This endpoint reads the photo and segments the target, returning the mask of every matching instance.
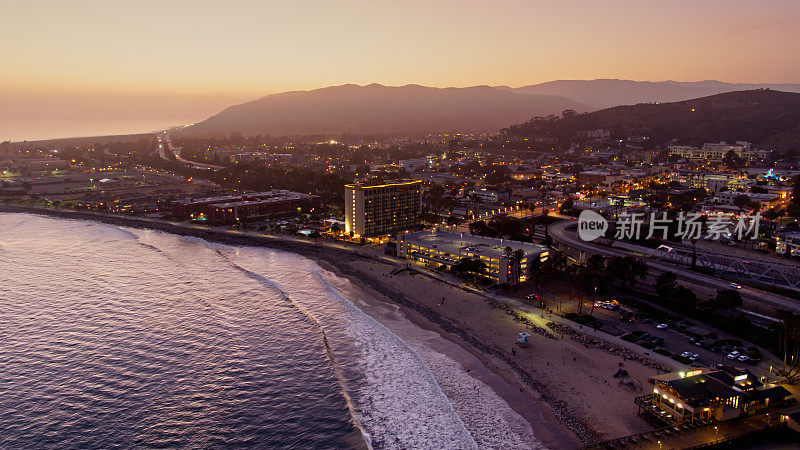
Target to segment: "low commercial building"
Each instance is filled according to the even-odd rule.
[[[430,161],[426,158],[417,158],[413,159],[398,160],[399,166],[404,169],[410,173],[413,173],[422,168],[430,167]]]
[[[688,187],[700,189],[706,189],[713,193],[720,192],[726,190],[746,190],[756,184],[756,180],[740,174],[730,174],[718,173],[710,174],[705,172],[695,171],[679,171],[670,178]]]
[[[736,198],[742,196],[746,197],[752,201],[760,203],[764,209],[774,206],[782,202],[783,200],[779,195],[771,194],[765,194],[748,192],[724,191],[716,193],[716,194],[713,200],[715,203],[732,205]]]
[[[679,156],[687,159],[706,160],[720,161],[731,151],[737,156],[747,161],[757,161],[766,158],[771,153],[767,150],[754,150],[750,142],[738,141],[732,144],[726,142],[714,143],[705,143],[701,149],[693,146],[677,145],[669,146],[668,149],[671,155]]]
[[[441,229],[435,229],[397,235],[397,257],[417,261],[433,267],[451,269],[465,259],[477,259],[483,263],[483,271],[475,274],[489,279],[499,284],[510,283],[518,272],[520,281],[526,281],[530,272],[531,262],[536,259],[543,263],[548,257],[549,252],[547,247],[535,244],[478,236]],[[520,250],[524,251],[524,256],[518,263],[512,262],[506,253],[506,247],[510,247],[513,251]]]
[[[781,386],[770,384],[764,384],[748,371],[726,366],[720,369],[697,369],[686,372],[676,372],[653,377],[654,386],[652,394],[637,398],[641,413],[643,409],[650,413],[660,415],[676,422],[689,422],[706,419],[723,421],[764,412],[772,407],[784,405],[791,397],[791,393]]]
[[[470,191],[469,194],[471,196],[476,196],[481,202],[486,203],[496,203],[503,199],[508,197],[507,194],[501,193],[497,191],[485,188],[478,188]]]
[[[607,171],[583,171],[578,174],[578,183],[581,187],[610,186],[615,183],[622,181],[623,177],[620,175],[615,175]]]
[[[230,223],[239,220],[253,219],[276,213],[286,212],[296,208],[312,208],[318,205],[320,200],[319,196],[284,190],[272,190],[261,192],[223,196],[199,198],[189,198],[173,201],[171,207],[173,217],[179,220],[207,220],[217,223]]]
[[[364,184],[357,184],[345,185],[345,233],[351,233],[355,236],[372,237],[392,235],[402,231],[415,229],[419,224],[422,209],[421,202],[421,180],[401,181],[372,185]]]
[[[210,205],[209,212],[209,220],[214,223],[230,223],[262,218],[272,214],[287,212],[296,209],[311,209],[319,204],[319,196],[287,191],[279,191],[272,196],[255,200],[244,200]]]

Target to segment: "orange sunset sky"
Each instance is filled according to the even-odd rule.
[[[800,83],[800,0],[743,1],[737,0],[652,1],[648,0],[560,1],[310,1],[102,1],[0,0],[2,69],[0,73],[0,140],[137,132],[201,120],[225,107],[271,93],[349,83],[401,85],[411,83],[433,86],[509,85],[518,86],[557,79],[621,78],[639,80],[716,80],[752,83]]]

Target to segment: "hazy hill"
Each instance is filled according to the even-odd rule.
[[[710,81],[688,82],[662,81],[658,82],[611,79],[598,79],[594,80],[559,80],[515,88],[501,87],[516,92],[540,95],[554,95],[566,97],[588,106],[592,109],[599,109],[622,105],[630,105],[649,102],[672,102],[708,96],[732,91],[751,90],[755,88],[764,88],[789,92],[799,92],[800,84],[739,84],[708,80]]]
[[[548,123],[529,122],[509,127],[509,134],[524,136],[553,136],[566,140],[571,139],[580,131],[602,128],[613,129],[619,134],[633,133],[647,135],[656,143],[667,142],[674,138],[683,143],[701,144],[705,142],[744,140],[782,150],[800,150],[800,94],[770,90],[751,90],[726,93],[678,102],[655,104],[641,104],[629,106],[619,106],[561,119]]]
[[[307,91],[296,91],[270,95],[254,101],[227,108],[218,114],[183,131],[190,134],[227,133],[238,131],[247,134],[298,135],[350,133],[360,135],[404,135],[441,131],[473,131],[496,130],[538,115],[557,114],[566,109],[587,110],[585,106],[566,98],[550,95],[532,95],[484,86],[464,88],[434,88],[415,85],[392,87],[375,84],[364,86],[349,84]]]

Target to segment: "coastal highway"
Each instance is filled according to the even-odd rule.
[[[175,147],[172,143],[171,139],[167,131],[162,132],[163,140],[159,136],[159,144],[158,151],[162,159],[170,160],[165,153],[164,143],[166,146],[166,151],[169,151],[174,158],[179,162],[183,163],[183,164],[196,169],[209,170],[219,170],[224,168],[224,167],[187,160],[181,157],[180,147]]]
[[[622,256],[631,256],[631,254],[623,250],[594,244],[581,240],[573,233],[566,230],[569,226],[577,224],[577,221],[566,221],[553,224],[548,228],[553,240],[572,248],[592,254],[599,254],[607,257]],[[723,289],[730,289],[731,282],[646,258],[643,258],[651,270],[659,273],[670,271],[676,274],[678,279],[704,288]],[[787,309],[800,313],[800,301],[759,289],[743,285],[739,291],[744,299],[752,302],[766,304],[776,308]]]

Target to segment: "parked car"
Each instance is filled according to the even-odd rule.
[[[658,329],[665,329],[669,326],[667,324],[663,323],[660,324],[655,327]]]
[[[738,351],[731,351],[727,356],[727,358],[732,360],[736,359],[740,356]]]
[[[749,357],[746,355],[742,355],[737,358],[737,359],[742,362],[745,362],[749,360]]]
[[[693,355],[692,354],[691,352],[683,352],[682,351],[681,356],[687,358]]]
[[[695,361],[700,358],[699,354],[692,354],[689,358],[690,361]]]
[[[608,310],[613,311],[619,310],[619,306],[613,303],[609,302],[601,302],[600,308],[601,307]]]

